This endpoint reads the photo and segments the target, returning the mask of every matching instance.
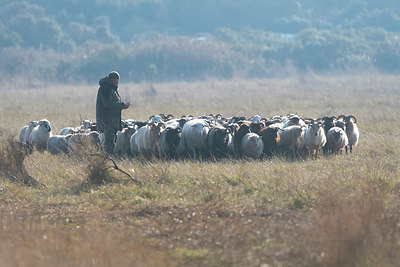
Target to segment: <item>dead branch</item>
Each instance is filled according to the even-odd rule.
[[[106,169],[112,168],[128,176],[135,184],[140,185],[141,185],[141,182],[137,180],[131,175],[127,172],[123,170],[117,165],[115,161],[111,156],[102,154],[94,153],[96,154],[91,154],[91,156],[98,156],[104,159],[104,161],[109,160],[113,163],[113,166],[106,167],[108,168]]]

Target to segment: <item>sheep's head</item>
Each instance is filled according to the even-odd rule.
[[[312,133],[317,137],[322,134],[322,124],[321,122],[313,121],[310,126],[311,130]]]
[[[339,120],[336,122],[336,127],[338,127],[344,130],[346,130],[346,127],[347,123],[345,121]]]
[[[335,129],[334,134],[334,139],[336,142],[340,142],[339,141],[345,133],[344,132],[343,130],[339,129]]]
[[[40,121],[39,122],[39,126],[43,127],[46,131],[50,132],[51,130],[50,122],[48,120],[44,119]]]
[[[32,121],[28,123],[28,126],[31,130],[32,129],[39,125],[40,124],[36,121]]]

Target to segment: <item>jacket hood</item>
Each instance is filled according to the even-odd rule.
[[[112,83],[112,81],[106,77],[103,78],[99,80],[99,84],[100,86],[104,84],[108,84],[109,85],[114,86]]]

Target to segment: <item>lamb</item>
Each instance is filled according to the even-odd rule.
[[[68,153],[68,141],[72,135],[73,134],[69,134],[67,135],[54,135],[49,138],[47,142],[47,150],[52,154],[57,154],[62,152],[64,153]]]
[[[314,158],[314,151],[315,153],[315,157],[317,160],[318,156],[318,152],[326,143],[326,137],[325,132],[323,128],[322,123],[317,121],[311,120],[309,125],[305,130],[304,137],[305,145],[307,148],[312,159]]]
[[[48,140],[52,135],[52,133],[50,123],[47,119],[42,119],[44,120],[40,120],[37,126],[33,128],[31,133],[29,136],[29,144],[33,145],[36,149],[43,151],[46,149]]]
[[[188,152],[195,160],[200,152],[201,153],[205,154],[207,150],[207,138],[209,130],[209,124],[206,120],[202,119],[194,119],[185,123],[182,130],[182,137],[178,149],[179,153]]]
[[[260,158],[262,154],[264,149],[264,145],[262,140],[258,134],[254,133],[248,133],[243,136],[241,143],[241,150],[244,156],[251,157],[251,158],[256,159]]]
[[[136,131],[136,129],[134,127],[130,126],[127,127],[122,129],[122,131],[120,131],[117,133],[116,144],[115,142],[114,152],[116,155],[121,156],[127,154],[129,154],[130,150],[130,141],[131,137]]]
[[[350,148],[350,153],[352,153],[352,148],[354,145],[354,147],[358,145],[359,137],[359,132],[357,124],[356,125],[357,120],[354,115],[350,115],[345,118],[346,127],[346,131],[345,129],[348,139],[348,145]],[[347,155],[348,150],[346,145],[345,149]]]
[[[327,152],[331,152],[337,154],[342,151],[343,148],[348,145],[348,138],[346,132],[342,129],[338,127],[333,127],[327,132],[326,136],[327,140],[325,147],[327,151]]]
[[[25,144],[29,143],[29,137],[33,129],[37,126],[38,126],[38,122],[36,121],[31,121],[25,126],[21,129],[19,136],[19,141],[21,144]]]

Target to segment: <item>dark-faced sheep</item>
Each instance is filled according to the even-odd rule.
[[[343,148],[348,145],[348,140],[347,135],[344,130],[338,127],[333,127],[327,132],[326,136],[327,140],[325,147],[328,153],[333,153],[337,155],[337,154],[342,152]]]
[[[208,149],[212,156],[213,156],[218,159],[224,157],[231,155],[233,152],[233,141],[232,130],[230,127],[218,126],[220,125],[216,126],[213,126],[210,130],[208,134],[207,142],[208,146]]]
[[[259,134],[263,142],[264,146],[264,154],[267,156],[272,156],[277,150],[278,145],[280,141],[280,138],[279,129],[274,127],[264,127],[264,128],[260,130]]]

